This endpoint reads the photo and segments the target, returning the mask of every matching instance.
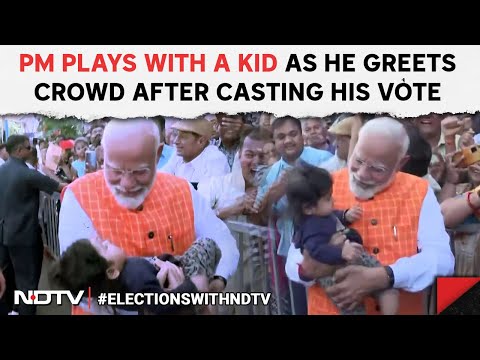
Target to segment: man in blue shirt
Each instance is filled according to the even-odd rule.
[[[174,147],[169,145],[167,140],[166,127],[166,119],[161,116],[159,116],[156,121],[160,129],[160,133],[161,141],[164,143],[162,153],[157,164],[157,170],[161,170],[166,164],[170,158],[175,152],[175,148]]]
[[[272,126],[274,140],[277,153],[282,157],[271,168],[263,184],[261,184],[257,198],[257,205],[262,208],[273,206],[274,213],[283,214],[286,208],[286,183],[284,173],[300,161],[306,162],[311,165],[318,166],[333,156],[329,151],[312,148],[304,145],[304,139],[302,133],[301,122],[297,118],[286,116],[275,120]],[[281,237],[280,243],[278,249],[278,255],[286,257],[290,246],[291,238],[293,235],[293,224],[291,218],[280,218],[276,224],[277,229],[280,233]]]
[[[259,189],[254,209],[260,212],[267,208],[269,212],[269,224],[270,238],[275,239],[277,268],[284,272],[284,262],[288,252],[294,232],[293,221],[287,212],[286,185],[286,171],[302,161],[314,166],[318,166],[334,155],[328,151],[304,146],[301,123],[299,119],[289,116],[276,118],[272,125],[273,136],[277,153],[282,157],[272,167]],[[301,285],[292,282],[291,286],[283,284],[284,289],[292,289],[294,301],[295,314],[307,314],[306,299],[306,289]],[[282,295],[289,299],[289,293]]]
[[[163,148],[162,153],[159,160],[157,164],[157,170],[161,170],[163,166],[167,163],[171,156],[175,151],[173,147],[166,144],[164,144]]]

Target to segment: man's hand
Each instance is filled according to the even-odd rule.
[[[208,291],[210,292],[214,292],[218,293],[223,292],[225,288],[225,284],[222,280],[218,279],[215,279],[210,282]]]
[[[169,262],[166,262],[166,263],[168,267],[168,271],[167,275],[168,285],[167,290],[172,290],[176,288],[184,282],[185,278],[183,271],[181,268]]]
[[[473,130],[471,129],[467,130],[469,131],[464,132],[461,136],[460,141],[459,139],[460,148],[468,148],[474,145],[475,145],[474,136],[475,134]]]
[[[342,258],[348,262],[353,262],[359,259],[360,259],[361,256],[363,252],[363,246],[357,243],[346,240],[343,246],[342,251]]]
[[[244,195],[243,200],[244,198],[243,205],[244,208],[242,213],[247,214],[255,213],[255,211],[254,206],[257,195],[257,188],[250,188]]]
[[[160,260],[156,260],[154,264],[160,268],[157,274],[157,278],[161,287],[162,287],[166,290],[170,290],[174,289],[180,285],[186,279],[181,268],[169,262],[165,262]]]
[[[360,219],[363,214],[363,211],[359,204],[357,204],[351,208],[346,212],[345,217],[348,222],[351,223]]]
[[[264,211],[266,207],[271,205],[279,201],[286,193],[287,183],[289,174],[292,169],[286,169],[279,177],[267,190],[264,195],[262,199],[252,207],[252,213],[260,213]]]
[[[445,137],[460,135],[464,132],[465,125],[465,121],[464,120],[460,120],[457,116],[453,115],[454,116],[449,116],[443,119],[441,122],[442,131]]]
[[[234,203],[230,206],[220,209],[221,218],[227,218],[231,216],[235,216],[244,214],[244,215],[252,213],[256,213],[254,209],[254,205],[256,197],[256,191],[254,192],[248,192],[243,195],[236,198]]]
[[[282,198],[286,193],[286,187],[287,185],[285,173],[284,173],[280,179],[280,180],[276,181],[270,188],[267,194],[268,200],[268,202],[273,204]]]
[[[257,196],[258,188],[256,187],[252,187],[248,189],[247,189],[245,194],[247,195],[255,198]]]
[[[259,201],[254,203],[252,207],[251,211],[253,214],[257,214],[263,212],[267,206],[268,204],[268,190],[264,195],[264,197]]]
[[[342,232],[337,232],[333,234],[329,242],[329,244],[339,246],[343,246],[343,245],[346,240],[347,239],[345,234]],[[308,253],[307,254],[308,256]]]
[[[1,270],[0,271],[0,297],[1,299],[4,294],[6,289],[6,281],[4,276]]]
[[[166,262],[156,259],[155,261],[155,265],[158,270],[159,270],[156,277],[161,287],[164,288],[168,273],[168,267],[163,265],[167,263]]]
[[[352,311],[362,303],[364,298],[376,290],[384,289],[388,287],[388,277],[383,267],[371,268],[355,265],[351,265],[339,270],[334,275],[336,284],[326,290],[329,295],[332,299],[339,307]]]
[[[66,183],[60,182],[59,185],[58,189],[56,190],[60,193],[62,193],[63,189],[69,185],[70,184]]]
[[[456,184],[454,185],[461,183],[462,178],[460,173],[461,169],[458,167],[464,159],[463,155],[457,159],[453,161],[453,153],[446,155],[446,176],[445,180],[446,182],[452,184]]]
[[[236,198],[235,201],[230,207],[222,209],[222,210],[226,210],[227,214],[228,212],[228,217],[233,216],[239,215],[243,213],[245,209],[245,195],[243,195]]]
[[[199,292],[208,292],[209,290],[209,285],[208,278],[204,275],[195,275],[190,278],[190,279],[192,282],[196,287]]]
[[[446,163],[437,146],[432,152],[432,157],[435,156],[438,160],[438,161],[429,166],[429,172],[432,177],[440,184],[442,184],[446,174]]]

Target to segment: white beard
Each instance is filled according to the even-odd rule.
[[[142,205],[146,198],[149,194],[153,186],[154,181],[149,185],[145,187],[140,187],[134,190],[138,191],[141,190],[138,196],[132,197],[127,197],[120,194],[124,189],[120,186],[111,185],[107,180],[106,182],[107,186],[116,200],[119,205],[126,208],[131,210],[136,209],[141,205]]]
[[[363,200],[367,200],[374,197],[378,193],[389,187],[395,177],[392,175],[391,179],[386,183],[382,185],[378,186],[371,185],[367,188],[363,188],[357,183],[353,173],[349,172],[349,184],[351,192],[359,199]]]

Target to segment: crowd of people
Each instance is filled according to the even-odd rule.
[[[54,138],[32,142],[23,135],[12,135],[0,149],[0,313],[35,314],[34,305],[13,306],[11,295],[16,288],[25,292],[38,288],[44,249],[38,219],[39,191],[61,194],[58,235],[61,254],[50,273],[53,285],[76,292],[92,286],[93,295],[108,289],[123,292],[255,292],[268,291],[274,294],[268,313],[301,314],[424,314],[432,312],[427,305],[436,277],[454,275],[470,276],[479,274],[478,254],[480,201],[480,116],[464,114],[431,114],[411,119],[395,119],[390,116],[346,113],[323,117],[298,118],[285,116],[216,113],[192,119],[163,118],[107,119],[93,123],[88,133],[74,139]],[[94,306],[88,310],[84,303],[72,309],[72,314],[162,314],[166,313],[231,314],[253,313],[251,308],[228,306],[193,309]],[[241,247],[228,225],[233,220],[268,230],[268,236],[251,235]]]

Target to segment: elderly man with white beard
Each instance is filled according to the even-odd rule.
[[[158,125],[151,119],[140,118],[126,120],[112,119],[105,128],[102,143],[104,150],[104,169],[85,176],[72,183],[65,192],[60,211],[59,234],[60,248],[62,253],[74,242],[81,239],[101,238],[109,241],[123,249],[128,256],[152,257],[167,253],[178,255],[183,254],[197,238],[209,238],[215,241],[220,249],[222,255],[215,274],[210,284],[210,291],[224,291],[227,279],[236,271],[239,255],[235,240],[224,223],[215,216],[207,201],[200,196],[186,180],[167,174],[156,171],[156,166],[162,150]],[[74,308],[73,314],[82,314],[82,306]],[[102,309],[95,309],[94,313],[100,313]]]
[[[348,167],[333,174],[333,197],[335,209],[347,209],[359,203],[363,210],[363,216],[350,226],[361,234],[365,251],[377,257],[384,267],[368,268],[352,264],[335,272],[336,284],[326,290],[341,308],[352,309],[364,301],[369,314],[379,314],[379,308],[371,294],[380,290],[393,287],[400,290],[399,307],[399,314],[424,314],[426,310],[424,298],[425,291],[435,280],[436,276],[448,276],[454,272],[454,257],[451,250],[440,207],[431,188],[425,180],[399,171],[408,159],[407,152],[409,144],[409,139],[402,123],[390,118],[379,118],[367,122],[360,130],[358,142],[348,163]],[[305,249],[302,255],[292,244],[289,251],[286,266],[286,273],[292,281],[300,282],[299,270],[310,278],[319,278],[331,271],[328,267],[313,260]],[[308,302],[309,314],[337,314],[340,312],[321,287],[312,282],[304,284],[308,287]]]

